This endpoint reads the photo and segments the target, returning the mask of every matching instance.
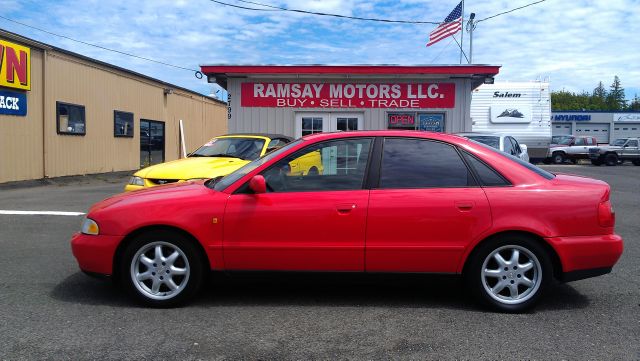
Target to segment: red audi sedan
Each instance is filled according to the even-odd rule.
[[[81,269],[88,273],[109,275],[121,282],[132,296],[148,306],[176,306],[194,297],[210,270],[248,270],[439,273],[463,275],[470,292],[481,302],[499,311],[518,312],[533,306],[553,279],[570,281],[609,273],[623,252],[623,240],[614,233],[615,216],[609,199],[610,187],[602,181],[577,176],[553,174],[487,146],[455,135],[401,131],[365,131],[315,134],[300,139],[249,164],[222,178],[182,183],[117,195],[92,206],[80,232],[72,236],[72,249]],[[322,164],[322,172],[303,175],[293,172],[290,165],[311,157]]]

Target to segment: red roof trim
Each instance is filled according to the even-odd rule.
[[[200,70],[206,74],[314,74],[480,74],[497,75],[501,66],[485,65],[420,66],[382,65],[294,65],[290,66],[278,65],[203,65]]]

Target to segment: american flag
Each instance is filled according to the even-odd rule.
[[[462,7],[463,5],[462,0],[445,19],[442,23],[437,26],[429,35],[429,41],[426,46],[430,46],[447,37],[455,34],[462,29]]]

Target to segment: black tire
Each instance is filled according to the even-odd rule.
[[[592,159],[591,162],[592,165],[597,166],[601,166],[603,163],[600,159],[596,160]]]
[[[552,280],[553,268],[549,255],[543,247],[535,238],[525,235],[503,235],[488,240],[482,243],[472,252],[465,268],[464,275],[466,283],[473,296],[481,303],[496,311],[512,313],[522,312],[534,306]],[[509,259],[508,263],[500,265],[494,256],[497,251],[504,259]],[[520,255],[515,263],[513,258],[514,254],[513,250],[517,250]],[[492,271],[496,274],[492,276],[485,275],[484,269]],[[516,268],[520,266],[525,267],[530,262],[532,269]],[[511,293],[514,286],[516,297]],[[531,281],[532,285],[528,286],[525,282]]]
[[[633,165],[638,166],[640,166],[640,159],[636,159],[632,160]]]
[[[605,157],[604,161],[607,166],[616,166],[618,163],[618,158],[616,154],[614,153],[609,153],[605,155]]]
[[[319,175],[319,173],[318,169],[314,166],[315,167],[310,168],[307,174],[307,175],[314,176]]]
[[[201,287],[204,277],[204,267],[203,256],[198,248],[189,239],[177,232],[165,230],[146,232],[136,237],[123,251],[119,270],[120,282],[127,292],[139,303],[146,306],[164,308],[180,306],[193,299]],[[146,275],[144,280],[134,281],[135,274]],[[147,267],[142,260],[142,256],[154,263]],[[178,286],[174,291],[169,286],[169,280]],[[160,246],[160,253],[163,258],[158,258],[156,252],[157,246]],[[154,293],[153,288],[156,283],[161,284]],[[179,254],[171,261],[174,252]],[[158,259],[164,261],[159,263]]]
[[[565,159],[565,154],[562,152],[554,152],[551,159],[554,164],[560,164],[564,163]]]

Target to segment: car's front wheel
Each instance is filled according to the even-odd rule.
[[[180,305],[193,298],[199,289],[202,282],[204,268],[197,248],[185,237],[178,233],[169,231],[161,231],[157,232],[147,232],[135,238],[124,250],[120,273],[122,283],[129,293],[138,301],[145,305],[156,307],[172,307]]]
[[[468,265],[465,270],[465,277],[468,285],[476,298],[493,309],[505,312],[521,312],[533,306],[538,300],[552,277],[552,266],[546,251],[539,245],[537,241],[526,235],[511,235],[496,238],[482,244],[472,255]]]
[[[564,153],[560,152],[557,152],[552,155],[552,160],[554,164],[561,164],[565,161],[565,157]]]

